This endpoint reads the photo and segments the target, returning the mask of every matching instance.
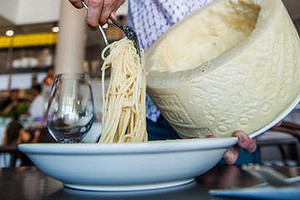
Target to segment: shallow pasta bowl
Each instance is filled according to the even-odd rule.
[[[83,190],[112,191],[121,191],[163,188],[186,184],[193,181],[195,177],[206,172],[217,164],[221,159],[228,148],[237,143],[237,138],[232,137],[230,138],[217,138],[195,139],[156,141],[146,143],[102,144],[87,143],[69,144],[20,144],[19,149],[28,156],[37,167],[46,174],[58,180],[62,181],[65,187]]]

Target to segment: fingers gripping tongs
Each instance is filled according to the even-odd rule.
[[[134,47],[136,48],[137,54],[138,54],[140,58],[141,56],[140,48],[136,32],[134,31],[132,27],[129,26],[123,27],[118,21],[114,20],[110,15],[109,18],[114,24],[115,25],[123,31],[125,35],[128,39],[133,41]],[[103,37],[104,41],[106,45],[106,46],[110,44],[109,43],[106,36],[104,31],[100,24],[99,23],[98,27]],[[86,3],[82,1],[82,5],[87,9],[88,9],[88,7]]]

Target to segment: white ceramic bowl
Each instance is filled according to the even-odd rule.
[[[111,191],[118,191],[139,190],[161,188],[176,186],[188,183],[194,180],[195,177],[206,172],[217,164],[221,159],[228,148],[237,143],[237,138],[218,138],[196,139],[158,141],[145,143],[103,144],[91,144],[86,143],[72,144],[22,144],[18,146],[22,152],[26,153],[36,166],[46,174],[54,178],[63,182],[66,187],[84,190]]]

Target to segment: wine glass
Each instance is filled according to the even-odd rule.
[[[54,82],[52,86],[47,110],[47,127],[51,135],[57,142],[64,143],[76,143],[81,141],[85,137],[87,133],[90,129],[94,121],[94,104],[92,90],[89,77],[88,75],[79,73],[63,73],[57,74],[54,78]]]

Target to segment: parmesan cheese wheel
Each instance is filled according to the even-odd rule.
[[[148,72],[147,83],[147,91],[162,113],[179,135],[186,138],[197,137],[206,137],[211,134],[220,137],[229,137],[234,130],[243,130],[250,134],[255,136],[269,128],[285,116],[299,102],[300,84],[300,43],[299,36],[281,0],[217,0],[212,4],[192,14],[181,21],[165,33],[146,53],[146,67]]]

